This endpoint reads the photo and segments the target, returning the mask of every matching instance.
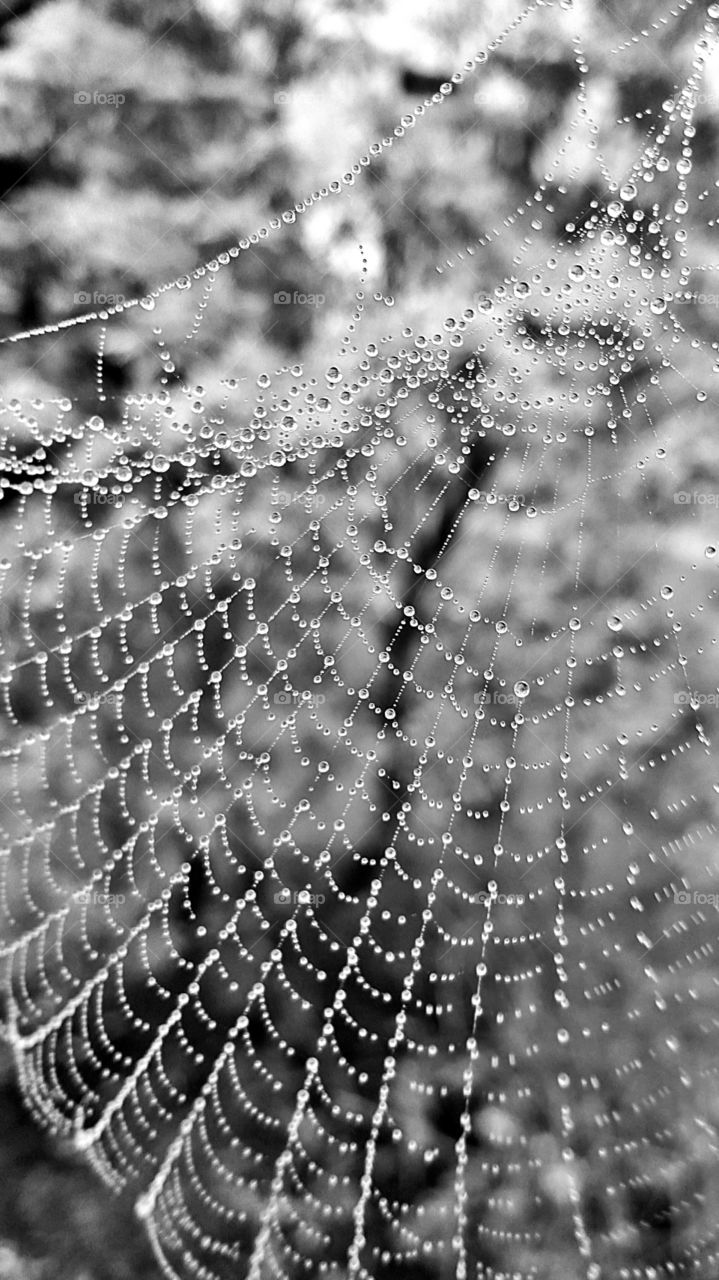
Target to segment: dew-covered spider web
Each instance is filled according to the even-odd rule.
[[[87,390],[47,400],[4,397],[1,414],[5,497],[12,502],[14,541],[2,548],[2,979],[5,1027],[25,1096],[38,1121],[85,1154],[111,1188],[130,1189],[166,1276],[207,1280],[291,1278],[649,1278],[719,1275],[717,867],[715,730],[718,532],[707,474],[685,493],[683,451],[716,424],[717,342],[693,324],[689,219],[710,259],[718,195],[694,179],[695,110],[705,66],[719,40],[719,5],[659,5],[651,26],[616,39],[617,60],[679,23],[696,27],[693,59],[672,97],[643,117],[644,148],[610,174],[593,115],[584,7],[534,3],[342,176],[192,273],[139,300],[10,339],[27,359],[91,326],[98,354],[94,412],[86,412]],[[526,29],[562,25],[578,67],[573,122],[543,185],[480,243],[436,265],[456,285],[457,307],[424,332],[405,322],[401,303],[367,287],[368,252],[358,245],[356,303],[329,367],[295,365],[190,384],[177,375],[236,260],[325,201],[347,201],[381,153],[418,145],[427,118]],[[578,134],[593,153],[604,184],[546,259],[535,248],[563,186],[555,177]],[[148,390],[118,397],[103,388],[103,352],[110,333],[131,322],[161,374]],[[511,224],[522,236],[512,272],[500,287],[466,292],[467,272]],[[185,332],[170,332],[163,308],[182,294]]]

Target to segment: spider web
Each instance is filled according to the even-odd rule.
[[[82,323],[97,327],[97,413],[80,412],[77,399],[3,401],[2,445],[17,542],[2,561],[2,957],[5,1027],[26,1099],[38,1120],[84,1153],[111,1187],[131,1190],[166,1275],[182,1277],[367,1277],[708,1276],[716,1265],[716,998],[715,791],[710,731],[717,698],[716,655],[705,650],[706,615],[716,616],[716,538],[710,494],[678,490],[681,449],[711,418],[717,344],[689,330],[686,219],[712,227],[710,193],[691,186],[694,115],[704,64],[717,40],[718,5],[698,13],[695,58],[686,82],[647,127],[646,149],[618,183],[603,163],[589,104],[582,7],[534,5],[339,179],[196,271],[142,299],[7,340],[35,347]],[[313,372],[300,364],[199,386],[179,382],[162,314],[168,295],[186,291],[193,342],[231,261],[325,198],[351,198],[356,179],[527,23],[564,22],[571,32],[580,82],[571,132],[586,130],[607,188],[566,232],[549,263],[533,260],[554,173],[510,219],[526,232],[512,275],[425,334],[400,321],[369,342],[402,305],[367,289],[361,249],[356,304],[334,365]],[[132,314],[165,373],[159,389],[112,399],[102,388],[106,332]],[[651,202],[651,181],[671,168],[676,179],[670,208]],[[696,10],[687,3],[668,8],[634,43]],[[447,275],[482,249],[477,244],[439,268]]]

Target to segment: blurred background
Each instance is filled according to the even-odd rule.
[[[507,0],[430,0],[411,6],[399,0],[6,0],[0,16],[0,332],[6,336],[127,302],[221,254],[310,192],[321,191],[519,13]],[[299,362],[318,369],[334,359],[367,259],[367,291],[377,295],[364,340],[410,325],[429,333],[513,272],[527,223],[506,221],[543,181],[542,218],[533,224],[532,266],[547,264],[568,221],[580,225],[607,185],[585,127],[573,124],[578,77],[569,12],[549,5],[539,20],[525,25],[417,129],[376,160],[349,191],[324,201],[220,271],[202,328],[191,346],[180,341],[191,319],[184,291],[163,298],[162,329],[182,353],[171,372],[177,382],[208,384]],[[623,500],[632,514],[619,540],[598,501],[589,509],[584,584],[603,599],[617,585],[625,609],[656,591],[657,560],[650,553],[656,523],[678,529],[661,567],[668,581],[678,580],[687,555],[703,556],[716,508],[677,510],[677,493],[708,489],[715,480],[715,407],[697,401],[693,390],[703,375],[698,346],[719,339],[719,285],[714,286],[716,169],[719,152],[719,61],[710,61],[692,126],[693,188],[711,193],[688,223],[683,252],[682,334],[646,414],[673,467],[634,468],[647,443],[630,432],[621,464]],[[62,1144],[39,1133],[21,1106],[8,1055],[0,1051],[0,1280],[147,1280],[160,1274],[128,1204],[109,1193]],[[591,109],[609,170],[619,183],[645,144],[654,117],[686,78],[706,5],[689,5],[662,25],[653,0],[591,0]],[[615,1265],[677,1267],[709,1233],[705,1198],[713,1177],[710,1154],[685,1140],[658,1155],[651,1145],[614,1172],[623,1195],[610,1206],[593,1168],[588,1135],[585,1200],[593,1227],[613,1239]],[[704,754],[688,765],[678,747],[692,731],[695,706],[678,722],[674,704],[625,710],[631,731],[651,719],[650,769],[636,772],[622,794],[623,809],[654,848],[653,806],[661,797],[675,813],[660,838],[680,843],[687,830],[710,829],[716,815],[711,762]],[[81,326],[31,342],[4,346],[0,371],[3,395],[45,401],[71,393],[80,414],[96,410],[97,326]],[[526,1126],[545,1174],[538,1187],[512,1186],[517,1221],[547,1230],[534,1275],[575,1277],[574,1241],[550,1229],[566,1210],[567,1190],[540,1108],[530,1116],[477,1117],[477,1126]],[[598,984],[617,970],[631,996],[637,959],[622,847],[606,844],[618,821],[617,812],[587,821],[576,840],[603,848],[602,880],[620,883],[611,929],[617,955],[583,942]],[[160,387],[160,369],[141,314],[109,326],[103,360],[107,415],[137,388]],[[561,475],[555,530],[558,551],[541,579],[523,567],[516,593],[529,620],[571,597],[574,569],[560,554],[585,458],[570,451]],[[715,688],[715,608],[691,622],[689,648],[700,655],[704,724],[718,717],[706,698]],[[12,435],[13,468],[1,477],[0,540],[12,542],[17,468],[35,447],[19,430]],[[668,165],[654,168],[635,204],[670,214],[676,198],[676,172]],[[426,1122],[451,1166],[457,1116],[451,1093],[445,1112]],[[659,661],[663,619],[648,612],[632,638]],[[616,686],[616,669],[594,665],[581,692],[595,700]],[[579,745],[588,750],[609,732],[594,702],[594,713],[578,720]],[[475,1209],[501,1233],[502,1219],[490,1186],[473,1187]],[[650,1025],[642,1042],[617,1039],[615,1067],[637,1051],[658,1062]],[[653,937],[659,937],[673,908],[646,885]],[[710,947],[697,962],[702,993],[715,990],[716,962]],[[528,1254],[509,1244],[485,1260],[529,1267]],[[656,1131],[672,1125],[677,1102],[658,1092]],[[655,370],[649,341],[645,366],[624,387],[631,400]],[[712,1053],[709,1044],[678,1027],[683,1054]],[[440,274],[436,268],[497,228],[489,243]],[[539,400],[551,390],[541,364],[526,373]],[[426,1219],[448,1194],[447,1181],[438,1176]],[[630,572],[627,543],[648,548],[645,560]],[[498,573],[510,573],[517,549],[509,538]],[[509,460],[505,491],[517,489],[516,461]],[[496,816],[499,796],[487,794],[477,804]],[[615,1107],[632,1110],[631,1084]],[[695,939],[711,939],[711,912]],[[550,1051],[542,1070],[553,1078],[557,1062]],[[491,543],[500,530],[487,511]],[[590,1106],[581,1123],[597,1129]],[[679,137],[666,147],[674,165]],[[587,763],[585,786],[598,780]],[[491,730],[505,742],[506,723]]]

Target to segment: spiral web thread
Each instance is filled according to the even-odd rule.
[[[688,436],[709,420],[717,344],[687,332],[684,222],[709,217],[712,193],[692,188],[693,119],[704,63],[717,41],[718,5],[698,13],[694,64],[619,186],[602,162],[607,191],[543,266],[532,260],[551,176],[510,220],[526,232],[513,276],[426,336],[408,328],[365,343],[362,333],[391,302],[361,287],[336,363],[313,378],[300,365],[201,387],[178,385],[161,323],[164,294],[180,288],[197,304],[189,344],[200,329],[217,278],[239,254],[283,228],[280,218],[195,272],[134,303],[7,340],[42,343],[83,322],[98,328],[98,414],[81,416],[72,400],[2,402],[2,433],[18,543],[1,562],[3,752],[2,951],[5,1027],[25,1095],[38,1120],[82,1150],[112,1188],[131,1188],[165,1274],[180,1277],[544,1276],[620,1276],[709,1275],[717,1265],[715,927],[712,887],[716,805],[710,733],[717,661],[702,641],[707,615],[716,616],[716,554],[705,504],[676,502],[676,460]],[[135,307],[166,374],[161,389],[113,401],[102,392],[104,332]],[[570,22],[580,82],[573,125],[593,135],[580,7],[532,5],[453,79],[459,85],[526,22]],[[672,1192],[671,1244],[654,1255],[630,1238],[629,1208],[650,1178]],[[331,194],[348,199],[357,174],[447,99],[447,85],[339,181],[284,215],[286,223]],[[669,212],[651,206],[646,184],[673,165],[677,196]],[[666,10],[638,40],[694,12],[689,2]],[[559,563],[572,595],[551,598]],[[15,451],[29,431],[36,445],[29,459]]]

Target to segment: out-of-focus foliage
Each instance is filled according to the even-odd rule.
[[[184,7],[156,0],[53,0],[14,6],[22,16],[1,18],[0,83],[0,324],[5,335],[140,295],[209,258],[335,177],[517,12],[503,3],[428,6],[425,22],[401,4],[216,0]],[[397,299],[390,315],[429,333],[510,271],[525,232],[503,220],[544,180],[547,189],[533,234],[537,266],[549,261],[565,222],[582,218],[606,183],[576,112],[577,67],[571,41],[554,22],[544,35],[536,22],[497,52],[480,72],[343,194],[321,204],[220,274],[200,336],[191,347],[181,342],[191,320],[181,291],[163,303],[163,327],[182,354],[176,380],[205,384],[300,359],[313,369],[333,358],[360,277],[361,245],[368,260],[369,285]],[[7,1280],[110,1280],[154,1274],[123,1212],[59,1153],[22,1133],[8,1085],[2,1095],[11,1138],[2,1155],[5,1253],[0,1253],[0,1275]],[[646,142],[647,108],[655,110],[685,76],[695,31],[692,12],[633,44],[654,13],[654,1],[595,2],[593,16],[591,109],[609,171],[619,179]],[[588,1101],[578,1118],[586,1138],[585,1197],[595,1224],[615,1233],[627,1263],[672,1261],[666,1204],[686,1201],[712,1178],[701,1151],[677,1151],[675,1185],[652,1181],[652,1150],[615,1172],[624,1199],[609,1203],[590,1166],[597,1119]],[[501,1235],[503,1194],[530,1230],[563,1214],[569,1197],[559,1150],[545,1123],[557,1062],[548,1051],[525,1116],[485,1105],[472,1119],[478,1143],[486,1126],[524,1127],[538,1162],[535,1186],[470,1187],[471,1209]],[[651,595],[657,559],[636,557],[677,514],[664,472],[648,468],[639,479],[627,459],[646,445],[634,436],[626,440],[625,483],[652,489],[653,527],[639,501],[632,537],[608,548],[605,513],[596,503],[587,510],[582,588],[588,602],[622,586],[627,602]],[[719,338],[719,308],[699,300],[684,307],[686,334],[660,392],[649,390],[648,428],[671,445],[684,470],[671,476],[675,488],[691,488],[713,471],[711,413],[692,398],[693,334]],[[37,348],[5,347],[2,387],[25,397],[73,392],[91,406],[97,332],[82,326]],[[667,752],[670,736],[621,796],[621,815],[653,842],[651,806],[659,791],[677,793],[677,835],[691,816],[680,810],[686,793],[708,821],[715,816],[710,766],[690,778]],[[524,613],[513,621],[531,647],[528,618],[546,616],[572,592],[574,565],[563,554],[560,517],[548,563],[539,524],[514,593]],[[109,328],[104,381],[110,395],[153,385],[160,375],[144,322],[131,316]],[[423,1194],[429,1235],[448,1196],[462,1082],[444,1072],[441,1045],[431,1073],[446,1084],[446,1113],[413,1117],[422,1143],[441,1150],[443,1176]],[[612,843],[620,805],[589,808],[574,845],[595,844],[603,861],[592,865],[596,880],[624,883],[625,870]],[[611,986],[612,966],[637,966],[636,927],[626,893],[613,904],[619,953],[609,958],[588,937],[582,963]],[[698,114],[694,184],[715,191],[719,97],[711,70]],[[532,1260],[539,1278],[578,1276],[573,1240],[547,1231],[553,1250]],[[485,567],[502,519],[498,509],[464,545],[467,580]],[[570,526],[583,477],[579,455],[567,461],[556,502]],[[700,228],[688,239],[685,283],[690,290],[716,251]],[[575,723],[580,755],[612,730],[578,708]],[[674,174],[660,172],[639,196],[647,209],[674,199]],[[677,526],[666,546],[666,575],[692,538],[700,555],[706,538]],[[652,1027],[636,1031],[628,1018],[626,1039],[616,1044],[617,1064],[651,1043]],[[501,232],[449,273],[436,268],[495,227]],[[651,650],[661,619],[646,613],[634,639]],[[694,619],[696,647],[710,647],[716,616]],[[509,493],[520,483],[519,459],[509,458],[498,486]],[[596,669],[587,695],[613,687],[617,672]],[[518,552],[510,537],[501,548],[499,569],[512,574]],[[494,723],[487,758],[505,748],[506,724]],[[577,788],[599,785],[602,765],[589,761]],[[397,523],[409,520],[409,486],[395,497]],[[383,334],[383,303],[371,313],[366,339]],[[476,808],[497,815],[500,797],[489,786]],[[1,534],[10,538],[13,512],[0,504]],[[610,445],[599,443],[597,467],[611,469]],[[657,937],[664,923],[660,908],[646,901]],[[659,702],[644,708],[648,724],[665,712]],[[285,300],[285,295],[321,298],[314,306]],[[706,657],[706,688],[716,683],[716,669]],[[510,1261],[527,1268],[530,1261],[518,1246]],[[512,382],[497,350],[493,370]],[[551,388],[532,387],[539,401]],[[417,422],[427,406],[418,396]]]

